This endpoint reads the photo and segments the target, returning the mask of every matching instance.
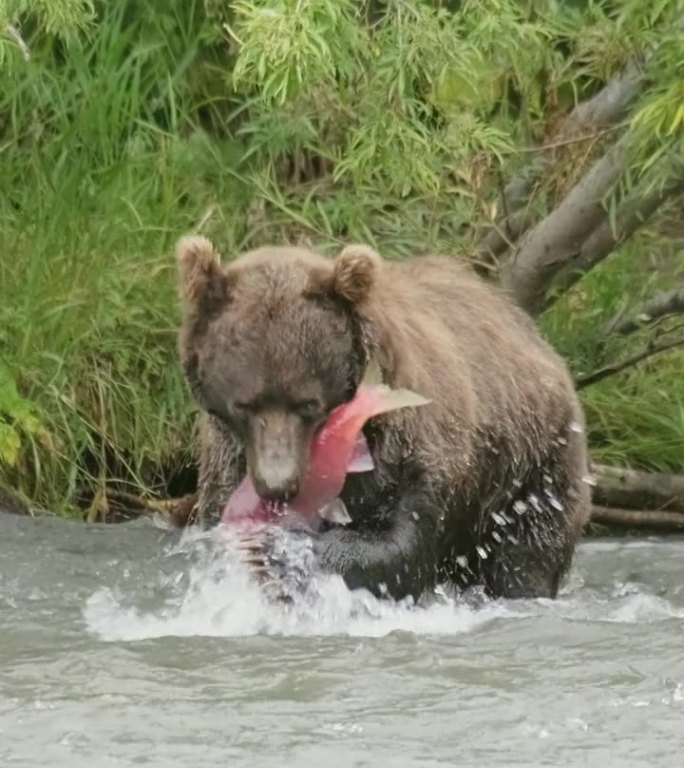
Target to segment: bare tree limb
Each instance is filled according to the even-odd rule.
[[[641,64],[636,62],[631,62],[621,73],[612,79],[593,97],[577,105],[570,114],[569,120],[580,129],[590,127],[597,129],[603,129],[619,122],[626,114],[632,103],[639,93],[642,86],[643,68]]]
[[[509,217],[498,222],[492,222],[485,230],[476,247],[476,257],[491,268],[497,266],[498,258],[511,248],[524,232],[531,226],[533,220],[526,208],[514,213]]]
[[[658,293],[643,303],[637,310],[627,317],[621,312],[614,316],[604,327],[604,333],[613,333],[623,335],[628,335],[648,325],[661,318],[671,315],[684,313],[684,283],[678,287],[672,290]]]
[[[551,293],[543,300],[542,308],[547,308],[560,295],[568,290],[589,271],[628,239],[653,216],[656,212],[667,200],[684,192],[684,165],[677,175],[673,176],[663,185],[647,196],[640,199],[625,202],[620,208],[617,215],[618,231],[614,231],[608,215],[604,213],[602,222],[590,233],[577,252],[569,255],[566,261],[548,283],[547,290],[551,289]]]
[[[684,529],[684,515],[675,512],[634,510],[607,507],[594,505],[591,514],[591,521],[597,523],[605,525],[615,525],[627,528],[642,528],[654,530],[680,531]]]
[[[661,342],[653,342],[644,350],[625,359],[605,366],[589,374],[576,377],[574,382],[578,390],[596,383],[610,376],[623,371],[655,355],[684,345],[684,336]]]
[[[546,292],[556,274],[580,252],[585,241],[607,218],[600,201],[622,175],[626,162],[625,146],[627,134],[608,150],[590,169],[570,191],[557,207],[538,224],[526,233],[501,271],[501,283],[526,310],[535,315],[543,309],[546,299]]]
[[[592,471],[596,484],[593,489],[592,497],[594,504],[632,509],[666,510],[684,515],[684,475],[655,472],[648,472],[599,464],[592,464]]]
[[[564,135],[575,136],[582,134],[581,140],[590,140],[607,128],[614,126],[626,115],[642,86],[643,71],[641,66],[633,62],[611,80],[594,96],[576,105],[562,123],[561,128]],[[495,258],[506,250],[508,243],[502,233],[506,233],[509,240],[515,240],[524,230],[520,231],[516,237],[510,237],[510,231],[515,232],[516,227],[512,221],[507,227],[506,219],[527,205],[536,182],[552,161],[552,154],[546,153],[536,157],[515,177],[504,187],[497,205],[499,216],[494,226],[483,227],[477,237],[477,251],[483,257],[489,256]]]

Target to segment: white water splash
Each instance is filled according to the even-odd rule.
[[[370,637],[381,637],[400,630],[420,635],[451,635],[472,632],[498,619],[524,619],[544,614],[569,621],[635,623],[684,618],[684,611],[678,610],[666,600],[646,592],[615,585],[613,590],[600,593],[585,588],[575,573],[557,600],[537,600],[482,602],[476,607],[468,602],[451,598],[438,588],[433,600],[415,606],[411,601],[399,603],[378,599],[365,590],[350,591],[339,576],[317,575],[306,593],[290,604],[273,603],[250,578],[246,568],[226,546],[227,542],[216,531],[205,533],[187,531],[176,546],[168,549],[166,554],[169,558],[181,556],[181,566],[170,575],[154,572],[157,583],[150,586],[157,595],[153,605],[139,605],[151,590],[145,574],[121,587],[103,587],[94,592],[86,602],[83,614],[88,631],[104,641],[129,641],[170,636],[242,637],[251,635],[322,636],[340,635]]]
[[[105,641],[128,641],[167,636],[204,636],[235,637],[259,634],[276,635],[339,635],[381,637],[397,630],[420,634],[455,634],[469,631],[507,613],[506,607],[492,603],[477,610],[464,603],[458,603],[443,595],[436,595],[429,607],[417,606],[410,600],[399,603],[378,599],[365,590],[350,591],[340,577],[317,574],[307,592],[289,605],[269,601],[261,589],[251,580],[245,566],[226,547],[225,539],[222,546],[211,547],[200,556],[187,560],[184,568],[171,577],[158,574],[160,586],[166,594],[160,605],[145,609],[135,605],[136,596],[118,588],[101,587],[86,602],[83,613],[87,629]],[[187,532],[178,546],[168,551],[169,555],[180,554],[213,535]]]

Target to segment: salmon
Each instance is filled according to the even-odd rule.
[[[316,532],[323,520],[340,525],[347,525],[352,519],[339,495],[343,488],[347,473],[371,471],[375,466],[367,443],[361,430],[366,421],[374,416],[397,409],[428,404],[429,400],[407,389],[393,389],[381,383],[372,383],[379,375],[379,369],[369,367],[369,371],[351,400],[333,409],[324,423],[312,440],[309,467],[297,494],[287,502],[279,503],[269,502],[259,497],[248,474],[231,496],[222,513],[220,523],[228,525],[237,525],[242,531],[272,523],[287,526],[293,523],[304,524]]]

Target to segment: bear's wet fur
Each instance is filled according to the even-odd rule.
[[[366,245],[349,245],[333,260],[298,247],[267,247],[248,252],[223,267],[209,240],[186,236],[177,245],[183,316],[179,345],[185,376],[202,409],[199,497],[200,515],[205,524],[214,524],[231,493],[274,435],[258,436],[269,412],[291,420],[290,429],[268,456],[284,452],[298,466],[292,478],[305,467],[308,441],[329,410],[352,396],[371,358],[378,360],[386,384],[410,389],[432,400],[430,405],[391,412],[371,419],[364,429],[377,468],[371,473],[349,475],[342,496],[353,522],[345,528],[333,527],[313,536],[314,551],[323,569],[341,574],[350,588],[361,587],[399,599],[420,594],[445,580],[458,587],[481,586],[493,597],[555,597],[591,508],[583,414],[566,364],[541,337],[532,320],[505,295],[452,258],[425,256],[398,262],[386,261]]]

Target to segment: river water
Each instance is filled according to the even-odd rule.
[[[389,605],[362,593],[350,593],[337,578],[317,579],[312,594],[290,606],[271,606],[250,582],[225,541],[213,533],[164,533],[145,520],[121,526],[89,526],[57,520],[0,516],[0,765],[39,768],[126,766],[314,767],[515,766],[677,767],[684,764],[684,539],[586,540],[580,548],[571,577],[558,600],[465,605],[439,595],[427,606]]]

